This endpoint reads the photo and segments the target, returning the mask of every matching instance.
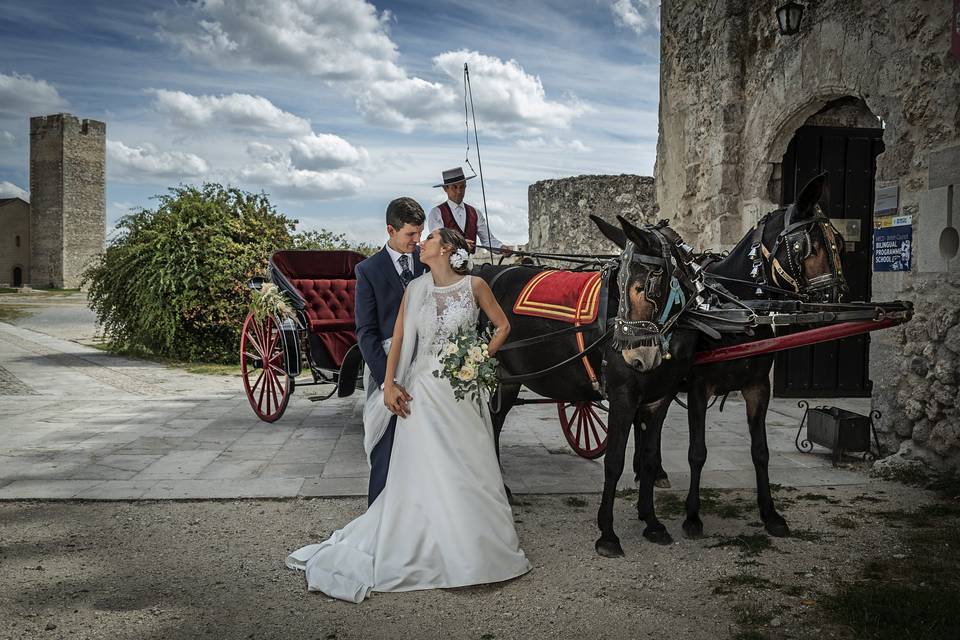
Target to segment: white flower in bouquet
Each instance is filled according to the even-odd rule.
[[[481,345],[477,345],[470,348],[467,355],[468,360],[472,363],[480,363],[484,361],[487,357],[487,351]]]
[[[446,357],[454,354],[458,352],[458,347],[455,343],[451,342],[446,342],[441,349],[440,354],[441,357]]]
[[[465,382],[469,382],[474,380],[476,376],[476,370],[474,366],[470,364],[466,364],[461,368],[457,374],[457,378]]]

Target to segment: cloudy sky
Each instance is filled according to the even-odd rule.
[[[301,229],[328,228],[357,240],[378,241],[383,237],[383,211],[390,198],[410,194],[427,208],[443,199],[433,187],[443,169],[463,164],[465,153],[463,65],[469,62],[491,225],[502,241],[521,242],[527,238],[527,186],[537,180],[589,173],[653,173],[657,128],[659,36],[658,0],[424,0],[420,2],[343,0],[0,0],[0,197],[25,194],[28,188],[29,116],[63,111],[107,122],[107,226],[135,206],[151,206],[150,197],[177,183],[220,182],[267,193],[281,211],[300,220]],[[479,180],[468,182],[467,202],[481,204]],[[477,166],[475,148],[469,158]]]

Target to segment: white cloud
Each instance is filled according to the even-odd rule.
[[[612,11],[618,24],[634,31],[638,34],[644,34],[652,27],[659,31],[660,27],[660,0],[615,0],[611,6]]]
[[[108,167],[112,177],[129,180],[142,179],[185,179],[199,177],[209,173],[210,167],[204,159],[192,153],[177,151],[158,151],[154,145],[148,143],[138,147],[131,147],[119,141],[107,140],[106,145]]]
[[[259,161],[241,169],[237,175],[239,180],[252,186],[290,198],[313,198],[322,199],[340,197],[356,194],[364,185],[362,178],[342,171],[317,171],[297,168],[286,153],[273,149],[261,142],[248,149]]]
[[[366,150],[361,147],[357,147],[340,137],[332,134],[317,134],[312,132],[308,135],[290,140],[291,150],[290,155],[293,162],[298,168],[318,171],[358,165],[366,160],[368,156]]]
[[[47,115],[63,110],[67,105],[66,100],[62,98],[56,88],[45,80],[38,80],[29,75],[21,75],[14,73],[10,75],[0,74],[0,117],[10,116],[19,118],[42,115]]]
[[[15,145],[16,140],[15,136],[11,133],[5,130],[0,130],[0,147],[11,147]]]
[[[29,202],[29,192],[8,181],[0,181],[0,198],[20,198]]]
[[[536,135],[548,130],[568,128],[574,119],[587,111],[587,107],[574,98],[561,102],[548,100],[540,78],[527,72],[514,60],[505,61],[473,51],[460,50],[443,53],[433,58],[433,66],[444,76],[442,82],[430,82],[416,77],[374,82],[360,91],[357,100],[358,107],[369,120],[406,131],[425,126],[437,130],[455,130],[462,127],[461,111],[463,66],[465,62],[469,64],[472,83],[482,86],[484,90],[474,93],[475,106],[485,130],[490,134],[504,136],[517,134]]]
[[[154,107],[169,118],[173,124],[190,127],[200,127],[223,126],[239,130],[296,134],[304,134],[311,130],[309,121],[277,107],[269,100],[261,96],[237,93],[219,96],[205,95],[194,95],[179,91],[154,89],[149,91],[155,96]]]
[[[505,61],[473,51],[448,51],[432,59],[438,79],[427,79],[411,75],[397,63],[398,48],[388,35],[387,24],[393,15],[361,0],[200,0],[187,6],[159,14],[161,36],[186,54],[219,67],[277,70],[318,77],[356,99],[357,107],[369,122],[408,133],[420,127],[452,132],[462,126],[462,72],[464,62],[469,62],[472,78],[484,89],[475,93],[476,108],[487,132],[493,135],[537,135],[551,129],[570,127],[571,121],[587,109],[573,97],[564,101],[547,100],[540,78],[525,71],[516,60]],[[209,108],[192,101],[179,110],[181,117],[203,119]]]
[[[186,55],[204,60],[219,67],[248,68],[303,72],[330,81],[365,81],[400,77],[402,73],[396,65],[397,49],[386,31],[392,15],[389,11],[378,12],[375,6],[362,0],[200,0],[159,14],[161,38],[175,45]]]
[[[560,139],[556,137],[545,138],[540,136],[533,138],[526,138],[518,139],[515,144],[518,148],[530,150],[555,150],[570,151],[578,153],[586,153],[592,151],[592,148],[588,146],[578,139],[566,141]]]

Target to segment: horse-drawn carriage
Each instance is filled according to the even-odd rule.
[[[774,507],[769,487],[765,425],[773,352],[894,326],[913,317],[910,303],[840,303],[847,286],[842,273],[843,240],[818,206],[826,176],[817,176],[800,192],[797,202],[767,214],[728,255],[695,254],[667,224],[638,227],[619,217],[620,227],[593,217],[600,231],[621,249],[617,256],[588,257],[577,270],[563,271],[527,266],[491,266],[475,272],[486,280],[511,322],[511,335],[498,354],[502,367],[499,388],[491,403],[496,443],[510,407],[526,402],[557,402],[565,437],[579,455],[593,459],[605,453],[605,488],[598,520],[602,534],[596,549],[603,555],[623,554],[612,525],[615,486],[622,472],[629,428],[636,429],[638,446],[634,465],[641,485],[637,513],[648,523],[643,536],[660,543],[671,538],[654,513],[653,488],[659,461],[659,436],[665,415],[677,393],[686,390],[689,403],[691,486],[683,529],[690,536],[700,535],[704,526],[699,517],[699,475],[706,457],[704,438],[707,395],[743,391],[757,475],[759,512],[769,534],[786,536],[790,529]],[[282,415],[305,357],[314,384],[334,384],[326,397],[353,393],[363,364],[353,331],[353,268],[364,256],[355,253],[281,251],[271,257],[269,277],[294,303],[291,317],[248,315],[240,344],[244,386],[254,412],[271,422]],[[522,386],[542,397],[535,399],[518,399]],[[533,285],[550,277],[557,281],[538,293]],[[778,336],[777,329],[788,325],[801,331]],[[250,286],[260,288],[266,280],[253,279]]]

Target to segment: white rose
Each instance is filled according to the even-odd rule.
[[[476,376],[476,371],[474,367],[470,364],[466,364],[461,368],[457,374],[457,378],[465,382],[469,382],[474,380]]]
[[[440,355],[444,357],[452,355],[456,353],[458,349],[456,344],[449,342],[443,346],[441,350]]]
[[[479,363],[483,362],[486,358],[486,350],[479,346],[474,346],[469,349],[468,354],[468,358],[471,362],[475,363]]]

